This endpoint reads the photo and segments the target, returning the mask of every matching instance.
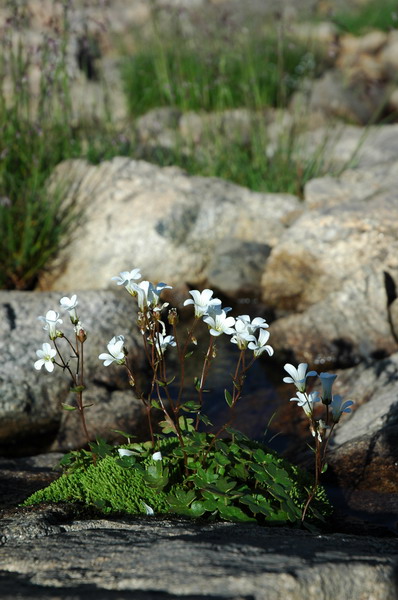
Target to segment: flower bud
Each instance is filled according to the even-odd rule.
[[[171,308],[168,315],[168,321],[170,325],[175,325],[178,323],[179,317],[178,319],[178,314],[176,308]]]
[[[141,332],[144,333],[144,332],[146,328],[146,322],[145,315],[141,312],[139,312],[138,315],[137,320],[137,324]]]

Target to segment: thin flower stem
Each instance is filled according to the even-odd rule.
[[[192,339],[193,333],[200,318],[196,317],[190,330],[188,330],[187,337],[181,351],[181,346],[179,342],[177,332],[177,328],[175,322],[173,325],[173,332],[177,347],[178,354],[180,363],[180,382],[178,394],[176,404],[176,408],[178,412],[180,406],[183,392],[184,388],[185,378],[185,358],[189,343]]]
[[[196,418],[195,429],[197,431],[199,427],[200,420],[200,416],[203,404],[203,391],[204,387],[209,371],[211,363],[211,358],[213,350],[214,342],[214,337],[210,335],[210,340],[208,349],[204,360],[200,382],[198,393],[199,395],[199,408],[197,412]]]
[[[314,484],[308,497],[303,509],[301,519],[303,524],[308,509],[310,504],[314,497],[318,488],[319,483],[319,479],[322,468],[320,458],[321,451],[320,447],[320,443],[317,436],[315,436],[315,479]]]

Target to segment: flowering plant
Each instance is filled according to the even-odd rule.
[[[155,284],[141,279],[140,269],[123,272],[113,279],[138,301],[137,326],[142,336],[144,349],[152,374],[148,392],[138,389],[139,380],[129,359],[124,336],[116,335],[107,343],[107,351],[98,355],[106,368],[125,368],[131,386],[142,402],[147,416],[150,440],[144,444],[132,443],[128,434],[120,433],[127,438],[127,443],[117,449],[102,440],[91,441],[87,428],[83,398],[84,390],[83,345],[88,336],[77,315],[78,297],[60,299],[61,308],[68,312],[76,336],[72,343],[59,328],[63,323],[55,310],[48,311],[45,317],[40,317],[54,347],[47,343],[36,353],[39,358],[34,365],[38,371],[43,365],[51,373],[56,365],[67,371],[73,382],[71,390],[77,395],[75,404],[64,405],[65,410],[79,410],[90,451],[85,449],[66,455],[61,463],[68,468],[67,473],[46,490],[36,493],[28,502],[53,499],[82,499],[92,502],[105,511],[114,509],[149,514],[168,511],[194,516],[208,514],[229,520],[266,522],[271,523],[302,522],[307,513],[310,520],[318,519],[328,511],[328,504],[319,482],[319,474],[324,466],[327,443],[323,436],[331,421],[327,442],[342,412],[348,412],[351,404],[332,394],[332,386],[335,376],[321,373],[323,391],[320,399],[318,392],[307,392],[307,377],[318,375],[302,363],[296,368],[288,364],[284,366],[289,375],[283,381],[295,384],[298,396],[293,398],[304,410],[316,441],[316,479],[312,484],[309,476],[262,445],[252,441],[232,427],[237,404],[241,401],[246,374],[256,360],[263,354],[273,355],[273,348],[267,344],[270,336],[267,322],[261,317],[251,318],[247,315],[229,316],[230,307],[222,307],[221,300],[213,297],[213,290],[192,290],[184,305],[194,307],[194,318],[184,341],[179,338],[177,310],[161,300],[163,289],[172,289],[164,283]],[[216,353],[216,343],[221,335],[231,336],[230,341],[237,346],[238,355],[231,388],[223,391],[230,412],[230,419],[215,432],[203,409],[206,383]],[[196,339],[194,333],[200,322],[208,326],[209,342],[200,370],[193,383],[197,400],[185,400],[186,375],[185,363],[195,353]],[[171,378],[168,373],[167,356],[172,349],[178,356],[179,373]],[[314,405],[321,400],[326,407],[326,419],[317,421],[314,416]],[[106,477],[120,484],[105,492],[102,469],[108,469]],[[59,338],[66,341],[71,360],[64,359],[59,346]],[[163,415],[157,425],[153,420],[154,411]],[[94,489],[90,487],[97,476],[102,483]],[[73,358],[76,369],[69,363]],[[94,469],[94,475],[85,475]],[[156,490],[156,499],[151,491]]]

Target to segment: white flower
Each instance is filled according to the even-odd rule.
[[[320,401],[319,393],[315,391],[308,394],[303,393],[299,391],[297,393],[297,397],[289,399],[292,401],[296,401],[300,407],[302,407],[306,415],[310,418],[312,417],[314,407],[313,404]]]
[[[155,339],[155,345],[159,355],[163,355],[168,346],[176,346],[176,343],[174,337],[170,335],[165,336],[161,333],[157,333]]]
[[[155,452],[152,456],[152,459],[155,461],[161,461],[162,459],[162,455],[160,451]]]
[[[75,333],[78,337],[81,336],[86,336],[86,330],[84,326],[80,320],[75,324],[74,329]]]
[[[264,319],[260,317],[257,317],[251,321],[249,315],[241,315],[237,317],[235,324],[235,335],[231,338],[231,342],[237,344],[240,350],[242,350],[248,347],[249,342],[257,342],[254,333],[260,328],[267,328],[268,325]]]
[[[153,516],[155,514],[154,511],[149,505],[142,501],[142,503],[144,507],[146,515],[151,516]]]
[[[118,364],[124,364],[125,360],[125,355],[123,347],[124,345],[124,336],[120,335],[118,336],[114,336],[107,345],[109,353],[104,353],[100,354],[98,358],[101,360],[104,360],[104,366],[108,366],[114,362]]]
[[[292,383],[296,386],[297,390],[301,392],[305,392],[306,386],[306,378],[309,376],[314,376],[318,374],[314,371],[306,372],[308,366],[307,363],[299,363],[297,370],[292,364],[285,364],[284,369],[289,373],[290,377],[286,377],[282,380],[286,383]]]
[[[54,362],[53,360],[57,353],[55,349],[53,349],[49,343],[42,343],[42,349],[37,350],[36,353],[39,358],[34,364],[34,368],[38,370],[44,365],[48,372],[52,372],[54,369]]]
[[[78,296],[74,295],[70,298],[66,297],[61,298],[60,302],[61,308],[68,311],[71,321],[75,326],[78,322],[78,317],[76,311],[76,307],[78,304],[77,297]]]
[[[208,324],[210,334],[214,336],[218,336],[222,334],[222,333],[231,334],[235,333],[233,327],[235,323],[234,317],[227,317],[225,309],[218,313],[212,313],[213,317],[209,315],[203,318],[203,321]]]
[[[138,305],[141,311],[145,311],[149,307],[154,308],[158,306],[160,293],[164,289],[172,289],[172,287],[164,283],[159,283],[155,286],[153,283],[143,280],[139,284],[131,283],[131,286],[135,291],[138,297]],[[167,307],[167,304],[162,305]]]
[[[334,395],[330,406],[332,413],[332,418],[335,424],[340,420],[342,413],[347,413],[351,412],[351,406],[355,403],[352,401],[345,401],[343,404],[343,398],[339,395]]]
[[[267,328],[270,326],[266,322],[266,320],[260,317],[256,317],[251,322],[249,315],[241,315],[237,317],[237,322],[240,321],[245,324],[247,330],[249,334],[254,334],[259,329]]]
[[[59,314],[53,310],[49,310],[44,317],[39,315],[38,319],[45,323],[43,329],[48,330],[50,339],[53,340],[57,337],[59,337],[60,332],[57,329],[57,325],[63,323],[62,319],[59,319]]]
[[[121,457],[125,456],[129,456],[134,455],[134,454],[135,453],[130,450],[122,448],[119,448],[118,451],[119,456]]]
[[[257,357],[261,355],[265,351],[271,356],[273,355],[274,351],[272,347],[266,344],[269,338],[270,333],[264,329],[260,329],[258,341],[252,341],[248,344],[248,348],[254,352],[254,356]]]
[[[197,290],[192,290],[189,292],[192,296],[193,299],[189,299],[185,300],[184,305],[185,306],[193,304],[195,311],[195,317],[201,317],[207,314],[209,307],[218,305],[221,309],[221,300],[217,298],[212,298],[214,292],[209,289],[204,289],[201,293]]]
[[[334,374],[324,373],[320,373],[319,378],[320,376],[322,387],[322,393],[321,395],[323,404],[328,405],[332,402],[332,387],[334,382],[338,375]]]
[[[116,281],[118,285],[125,285],[126,289],[131,295],[136,296],[137,294],[136,290],[132,287],[132,280],[136,280],[141,278],[140,268],[136,268],[130,271],[124,271],[119,274],[119,276],[112,277],[111,279]]]

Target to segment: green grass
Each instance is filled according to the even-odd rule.
[[[333,20],[342,32],[350,33],[354,35],[358,35],[363,34],[372,29],[378,29],[384,31],[389,31],[398,27],[398,4],[396,0],[370,0],[356,9],[350,8],[349,10],[337,12],[333,15]]]
[[[215,136],[210,134],[201,141],[200,147],[196,147],[193,143],[183,148],[178,147],[173,150],[157,148],[147,150],[141,157],[150,162],[163,166],[178,165],[192,175],[222,178],[256,191],[271,193],[290,193],[301,196],[306,182],[322,173],[325,158],[323,148],[318,148],[309,156],[300,152],[298,141],[293,132],[287,133],[278,140],[278,144],[271,156],[267,156],[266,149],[267,141],[266,132],[253,128],[249,141],[245,143],[226,139],[220,134]]]
[[[40,274],[70,240],[82,215],[71,198],[68,202],[62,201],[62,191],[59,187],[49,192],[46,183],[54,168],[61,161],[70,158],[85,157],[94,162],[130,152],[130,142],[118,134],[108,122],[99,123],[94,120],[76,124],[72,111],[70,80],[64,51],[68,40],[68,28],[55,33],[60,37],[59,49],[48,52],[49,44],[44,44],[42,53],[38,53],[34,60],[40,59],[40,74],[38,90],[33,90],[30,82],[31,54],[22,43],[15,43],[15,36],[18,32],[23,36],[25,8],[9,3],[10,22],[0,43],[0,288],[33,289]],[[63,10],[67,12],[67,5],[57,0]],[[11,93],[5,90],[11,86]]]
[[[160,165],[178,165],[192,174],[221,177],[255,190],[269,192],[290,192],[300,195],[307,180],[319,174],[322,164],[322,155],[316,150],[310,159],[299,159],[294,130],[279,139],[271,157],[266,152],[269,141],[263,110],[272,107],[286,107],[294,91],[298,90],[304,79],[322,72],[324,58],[318,49],[286,37],[282,31],[256,29],[253,35],[240,32],[220,37],[220,32],[196,33],[187,38],[176,29],[172,34],[160,35],[155,23],[151,39],[142,41],[137,33],[137,49],[134,55],[126,58],[122,66],[122,75],[130,113],[133,119],[157,107],[171,107],[181,111],[214,112],[243,108],[251,110],[256,117],[247,140],[235,139],[215,127],[204,133],[199,144],[181,137],[173,149],[156,148],[143,151],[142,157]]]
[[[271,33],[257,39],[241,39],[228,43],[221,51],[218,45],[207,40],[166,39],[155,37],[151,43],[146,43],[135,55],[125,59],[122,72],[130,113],[134,116],[140,115],[155,107],[172,106],[184,111],[197,110],[212,111],[245,106],[254,110],[265,106],[285,106],[291,95],[298,86],[303,77],[313,75],[318,60],[309,48],[290,39],[282,43]]]

